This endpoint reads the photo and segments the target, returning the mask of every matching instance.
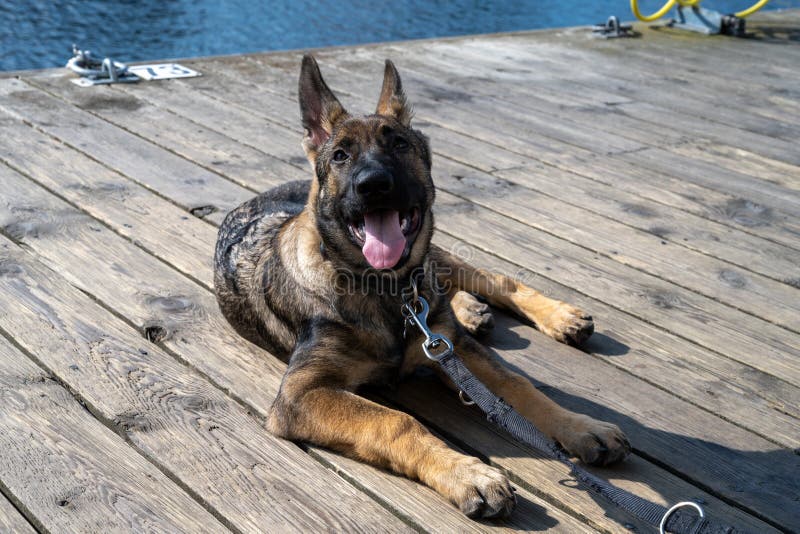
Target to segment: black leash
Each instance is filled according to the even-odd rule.
[[[584,468],[572,462],[562,449],[499,397],[494,394],[474,376],[455,353],[453,343],[443,335],[431,332],[427,325],[429,306],[426,300],[417,294],[416,285],[412,280],[413,295],[405,301],[401,311],[407,323],[416,326],[426,337],[421,347],[428,358],[437,362],[459,389],[461,398],[465,394],[486,413],[488,420],[506,431],[519,441],[531,446],[548,457],[557,460],[570,468],[571,473],[576,479],[630,514],[659,529],[661,533],[668,532],[676,534],[747,534],[742,530],[707,519],[702,509],[697,503],[689,501],[679,503],[670,508],[654,503],[615,486],[591,473]],[[694,508],[697,513],[689,512],[686,508]]]

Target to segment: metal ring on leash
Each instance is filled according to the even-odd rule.
[[[465,395],[463,391],[464,390],[459,390],[459,395],[458,393],[459,398],[464,405],[467,406],[471,406],[476,404],[475,402],[470,399],[468,401],[468,396],[465,400]]]
[[[666,529],[665,531],[666,524],[669,518],[674,512],[683,507],[693,507],[698,511],[699,515],[699,519],[705,519],[705,514],[701,506],[694,502],[690,501],[684,501],[676,504],[667,510],[660,522],[659,529],[660,534],[666,534]]]

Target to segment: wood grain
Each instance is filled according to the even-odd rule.
[[[187,494],[120,438],[94,418],[50,375],[31,361],[4,338],[0,337],[0,443],[3,453],[0,457],[0,478],[4,487],[19,505],[35,518],[36,526],[52,532],[69,532],[180,531],[227,532],[221,524]],[[7,261],[7,249],[1,249],[0,278],[6,283],[18,279],[17,266]],[[25,519],[18,519],[10,531],[15,532],[18,525],[24,533]],[[0,508],[0,517],[4,516],[3,510],[14,511],[7,502]],[[0,530],[11,524],[0,519]]]
[[[13,534],[17,533],[24,534],[34,534],[36,531],[20,512],[14,506],[6,497],[0,494],[0,532],[8,534]]]

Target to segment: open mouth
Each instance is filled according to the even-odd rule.
[[[364,256],[370,265],[376,269],[391,269],[399,262],[410,247],[420,226],[420,210],[416,207],[404,212],[393,210],[378,210],[366,213],[361,219],[349,224],[349,229],[354,240],[362,249]]]

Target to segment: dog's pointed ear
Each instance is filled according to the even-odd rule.
[[[376,111],[377,114],[382,115],[391,116],[395,118],[405,126],[409,126],[412,118],[412,111],[410,106],[407,102],[399,74],[392,61],[387,59],[385,65],[384,77],[382,89]]]
[[[329,88],[323,79],[316,61],[313,56],[307,54],[303,57],[299,82],[299,100],[302,117],[302,124],[305,130],[303,145],[308,154],[314,153],[330,136],[336,124],[348,116],[348,114]]]

